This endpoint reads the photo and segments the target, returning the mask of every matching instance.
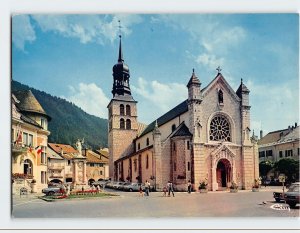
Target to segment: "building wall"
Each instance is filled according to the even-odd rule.
[[[106,172],[105,169],[104,165],[99,163],[93,163],[93,166],[90,165],[92,164],[88,162],[87,165],[86,170],[87,168],[87,180],[94,179],[96,181],[98,181],[100,179],[104,179],[106,178],[105,173]]]

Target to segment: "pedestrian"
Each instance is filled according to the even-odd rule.
[[[173,185],[171,181],[168,181],[167,187],[168,189],[168,197],[170,197],[170,196],[171,191],[174,198],[174,194]]]
[[[188,180],[188,192],[190,195],[192,186],[190,180]]]
[[[166,197],[167,189],[166,185],[165,187],[164,185],[163,192],[163,196]]]
[[[259,188],[261,188],[262,179],[263,178],[259,177],[258,182]]]
[[[139,196],[144,196],[141,184],[139,187]]]
[[[145,195],[148,196],[149,196],[150,184],[148,181],[149,180],[146,180],[145,185]]]

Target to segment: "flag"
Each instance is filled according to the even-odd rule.
[[[14,142],[19,144],[22,143],[22,133],[23,132],[19,131],[17,133],[17,140]]]
[[[37,154],[40,154],[42,151],[42,149],[38,149],[37,152]]]

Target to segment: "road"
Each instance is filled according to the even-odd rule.
[[[299,217],[299,205],[294,209],[288,209],[280,210],[274,206],[276,203],[272,197],[273,190],[261,190],[260,192],[240,191],[238,193],[220,192],[210,192],[206,194],[194,193],[190,194],[186,193],[175,193],[175,197],[163,197],[161,192],[152,192],[149,197],[142,197],[137,193],[119,192],[120,196],[108,198],[94,199],[84,199],[61,200],[53,202],[48,202],[32,197],[17,197],[13,198],[12,213],[12,218],[108,218],[112,217],[116,218],[120,217],[149,218],[174,217]],[[288,206],[281,202],[280,206]]]

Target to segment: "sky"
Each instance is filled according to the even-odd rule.
[[[265,134],[271,131],[283,129],[299,121],[299,19],[297,14],[156,14],[80,15],[38,14],[30,15],[22,14],[12,16],[12,78],[17,81],[56,96],[64,98],[91,114],[103,118],[107,118],[107,106],[112,96],[112,68],[118,59],[119,33],[118,21],[121,21],[122,46],[124,59],[130,70],[130,82],[133,98],[138,101],[138,121],[148,124],[187,98],[187,84],[194,69],[204,88],[217,74],[216,68],[220,66],[224,77],[235,91],[239,87],[241,78],[250,91],[251,119],[251,128],[257,136],[262,129]]]

